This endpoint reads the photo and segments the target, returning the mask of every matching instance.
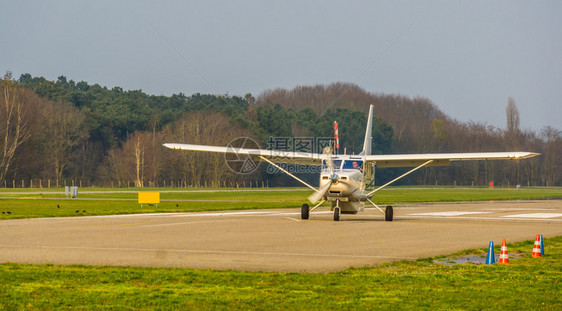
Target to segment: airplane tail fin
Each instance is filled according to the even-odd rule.
[[[364,141],[363,149],[360,155],[370,155],[371,153],[372,141],[372,127],[373,109],[373,105],[370,105],[369,113],[368,117],[367,124]]]

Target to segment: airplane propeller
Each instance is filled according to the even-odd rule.
[[[327,181],[329,182],[326,182],[322,185],[319,188],[316,192],[312,193],[308,198],[309,201],[314,204],[318,203],[328,192],[332,183],[332,181]]]
[[[334,162],[332,158],[330,156],[332,153],[332,148],[329,146],[328,146],[323,149],[323,154],[326,155],[326,162],[327,166],[330,171],[330,175],[333,175],[334,169]]]
[[[323,149],[323,154],[326,155],[326,165],[330,172],[330,178],[329,176],[330,181],[321,182],[321,183],[318,189],[308,197],[309,201],[314,204],[318,203],[323,197],[325,197],[329,190],[331,185],[338,181],[338,175],[334,173],[334,162],[331,156],[332,152],[332,148],[328,146]]]

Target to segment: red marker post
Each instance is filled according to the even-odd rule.
[[[335,150],[336,155],[339,148],[339,140],[338,125],[336,121],[334,121],[334,125],[335,141],[335,145],[336,143]]]

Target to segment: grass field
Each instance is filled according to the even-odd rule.
[[[306,188],[245,190],[235,189],[182,190],[168,190],[144,188],[140,189],[94,189],[87,188],[79,190],[78,199],[67,199],[61,190],[28,191],[19,189],[15,191],[11,189],[0,190],[0,219],[73,216],[169,212],[187,212],[221,210],[232,210],[300,207],[303,203],[307,202],[307,196],[312,192]],[[382,205],[413,202],[481,201],[490,200],[553,199],[562,199],[562,188],[552,187],[548,188],[540,187],[523,188],[520,190],[499,188],[492,189],[484,188],[404,187],[390,187],[376,193],[374,201]],[[162,203],[157,207],[144,204],[142,209],[136,201],[138,191],[162,191],[161,195]]]
[[[336,273],[320,274],[221,271],[181,269],[105,267],[0,264],[0,310],[63,309],[125,310],[129,309],[232,310],[264,309],[268,310],[307,309],[311,310],[356,309],[360,310],[383,309],[450,309],[473,310],[477,309],[552,310],[562,310],[561,291],[562,236],[545,240],[545,256],[540,258],[530,258],[533,241],[508,244],[509,252],[526,253],[522,259],[512,260],[510,265],[479,265],[469,264],[445,266],[432,263],[432,258],[409,262],[386,263],[373,268],[350,269]]]

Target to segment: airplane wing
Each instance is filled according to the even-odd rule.
[[[322,158],[323,154],[275,150],[267,150],[243,148],[239,148],[230,146],[224,147],[219,146],[201,145],[174,143],[166,143],[162,145],[167,148],[178,150],[200,151],[220,153],[227,153],[234,154],[238,156],[261,156],[275,162],[286,163],[290,163],[310,165],[321,165]]]
[[[375,162],[376,167],[416,167],[430,160],[434,161],[427,166],[447,166],[452,161],[482,160],[523,159],[529,158],[540,155],[540,153],[524,152],[482,152],[478,153],[440,153],[418,154],[398,154],[376,155],[368,155],[364,156],[366,162]],[[266,150],[258,149],[240,148],[229,146],[225,147],[217,146],[174,143],[164,143],[164,147],[177,150],[202,151],[220,153],[229,153],[237,155],[252,156],[261,156],[275,162],[311,165],[321,165],[322,159],[326,157],[322,154],[276,150]]]
[[[525,159],[540,155],[539,153],[525,152],[482,152],[478,153],[445,153],[423,154],[410,154],[366,155],[366,162],[375,162],[376,167],[416,167],[430,160],[434,161],[428,166],[446,166],[452,161],[483,160],[519,159]]]

